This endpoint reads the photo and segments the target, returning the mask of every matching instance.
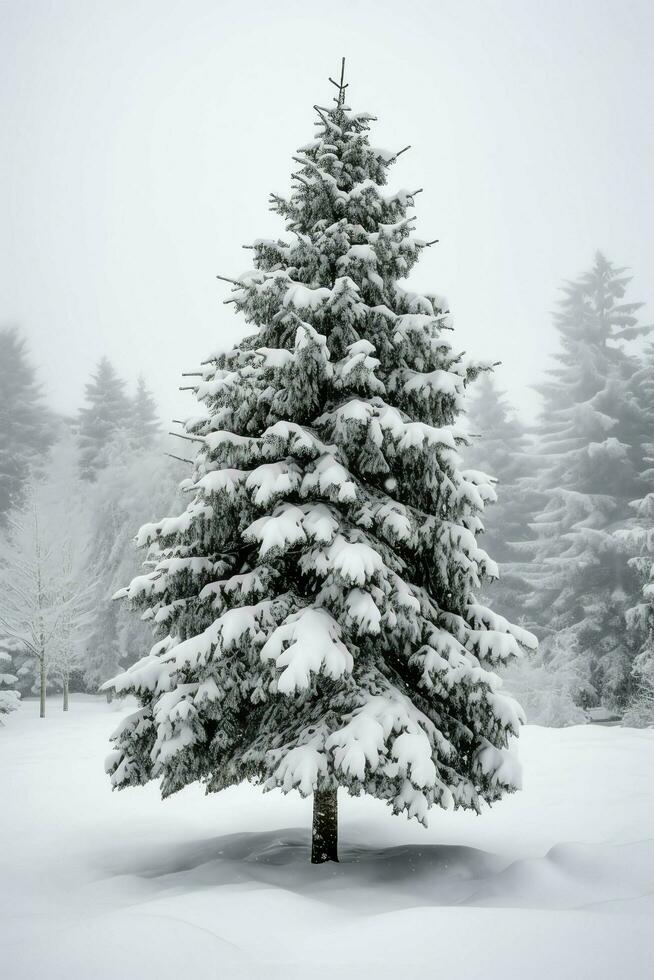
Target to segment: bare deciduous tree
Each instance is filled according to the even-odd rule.
[[[57,520],[57,514],[44,505],[40,488],[32,486],[26,509],[11,521],[7,538],[3,548],[3,561],[0,570],[0,632],[10,639],[35,661],[38,672],[38,686],[40,701],[40,717],[45,717],[47,682],[51,671],[60,678],[64,692],[64,710],[67,709],[69,680],[78,658],[78,645],[88,619],[88,607],[92,586],[83,580],[77,570],[71,542]]]

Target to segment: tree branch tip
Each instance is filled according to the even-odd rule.
[[[179,461],[187,463],[193,465],[194,461],[183,457],[178,456],[174,454],[166,452],[164,455]]]
[[[204,438],[195,436],[190,436],[186,434],[176,433],[178,432],[169,431],[168,434],[174,437],[186,440],[187,441],[197,442],[205,444]]]

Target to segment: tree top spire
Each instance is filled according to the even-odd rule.
[[[343,106],[345,98],[345,90],[348,86],[349,83],[344,83],[345,67],[345,57],[342,57],[341,64],[341,69],[340,82],[336,82],[333,78],[329,77],[329,81],[339,90],[338,95],[339,96],[333,100],[337,103],[337,107],[340,108]]]

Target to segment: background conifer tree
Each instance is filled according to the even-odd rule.
[[[645,444],[644,468],[641,475],[643,485],[650,489],[645,495],[630,504],[635,515],[616,534],[616,539],[624,546],[629,557],[629,564],[636,574],[640,590],[635,602],[626,610],[626,623],[632,637],[632,645],[635,655],[632,667],[630,700],[624,721],[629,725],[650,725],[654,723],[654,441]],[[634,380],[650,436],[654,436],[654,346],[650,345]]]
[[[118,431],[128,427],[130,416],[130,403],[124,391],[124,383],[118,376],[109,360],[104,356],[98,364],[96,371],[85,388],[86,405],[79,410],[79,428],[80,472],[84,480],[94,480],[98,471],[106,466],[107,456],[111,441]]]
[[[30,478],[43,462],[48,450],[51,428],[51,417],[43,403],[40,387],[37,382],[34,369],[28,358],[26,343],[16,328],[5,328],[0,331],[0,427],[0,527],[5,526],[10,512],[20,507],[24,501]]]
[[[140,375],[137,381],[136,392],[131,404],[130,427],[133,442],[140,447],[151,446],[160,430],[156,403],[152,394],[146,385],[144,377]]]
[[[534,509],[534,496],[523,482],[531,472],[530,445],[526,429],[508,400],[507,394],[498,387],[493,374],[485,373],[473,387],[467,406],[471,432],[475,435],[465,454],[466,463],[498,480],[495,486],[498,501],[490,507],[484,517],[485,532],[481,542],[497,563],[500,574],[498,579],[489,582],[485,593],[495,609],[512,621],[519,622],[524,618],[524,599],[530,590],[521,568],[524,556],[519,544],[529,538],[529,525]]]
[[[538,540],[528,549],[534,561],[527,571],[533,591],[526,604],[543,637],[540,653],[553,671],[562,666],[570,675],[575,699],[582,705],[624,706],[629,697],[633,649],[625,636],[624,619],[628,598],[636,589],[634,574],[613,532],[629,515],[629,502],[638,496],[646,424],[636,382],[637,362],[623,344],[648,329],[637,326],[636,313],[641,304],[623,301],[629,278],[597,252],[592,270],[564,287],[564,296],[554,320],[562,343],[556,367],[549,372],[549,380],[540,388],[544,401],[538,434],[541,463],[532,486],[547,502],[532,524]]]
[[[111,690],[135,693],[141,703],[116,732],[108,767],[114,787],[124,787],[160,777],[164,796],[197,779],[213,792],[245,779],[314,797],[312,861],[337,859],[337,789],[371,794],[424,823],[431,805],[478,809],[519,786],[519,771],[508,745],[522,721],[520,706],[502,693],[493,669],[536,641],[478,602],[474,594],[497,568],[476,541],[485,501],[494,497],[491,485],[461,470],[458,451],[466,440],[457,423],[465,387],[483,369],[451,348],[443,300],[401,286],[427,244],[413,236],[414,191],[386,192],[387,172],[399,155],[370,145],[368,133],[373,116],[346,108],[342,79],[335,107],[317,107],[318,133],[298,154],[291,197],[272,196],[272,208],[286,219],[286,237],[254,242],[254,269],[236,281],[231,301],[256,332],[237,346],[210,359],[195,390],[205,412],[186,424],[183,436],[199,449],[186,489],[191,499],[184,514],[143,527],[138,536],[155,566],[132,582],[123,594],[155,620],[160,639],[149,655],[110,683]]]
[[[629,560],[630,567],[635,570],[642,588],[639,600],[626,611],[626,624],[632,639],[630,647],[634,652],[631,674],[631,690],[624,721],[628,725],[650,725],[654,723],[654,490],[632,504],[637,513],[627,529],[617,532],[618,539],[627,546],[631,556]]]
[[[12,653],[14,644],[10,640],[6,639],[0,643],[0,716],[8,714],[17,709],[19,705],[20,695],[14,688],[17,678],[12,671]],[[2,724],[1,717],[0,718],[0,724]]]

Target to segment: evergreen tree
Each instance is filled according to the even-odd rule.
[[[142,375],[138,377],[136,393],[131,405],[130,426],[133,441],[137,447],[151,446],[160,430],[155,400],[146,385],[145,380]]]
[[[557,367],[549,372],[549,381],[541,387],[544,403],[539,429],[540,468],[532,486],[547,502],[532,524],[538,539],[530,549],[534,559],[529,574],[533,592],[526,605],[543,634],[542,655],[554,670],[563,664],[573,678],[574,697],[582,706],[603,702],[616,708],[625,704],[629,696],[633,651],[624,630],[625,601],[635,588],[634,575],[613,532],[629,513],[629,503],[638,493],[646,423],[634,384],[636,362],[623,345],[648,328],[638,327],[635,315],[641,304],[623,302],[629,279],[598,252],[592,270],[566,286],[555,321],[561,344]]]
[[[299,151],[295,186],[288,199],[272,196],[273,209],[286,219],[287,238],[254,242],[254,270],[238,279],[230,301],[256,332],[231,350],[212,357],[195,389],[204,414],[187,422],[185,437],[199,446],[192,477],[185,484],[192,499],[183,515],[147,525],[138,534],[154,565],[123,592],[153,619],[161,637],[148,656],[109,683],[112,690],[137,694],[141,705],[116,732],[108,767],[115,788],[160,778],[164,796],[198,779],[212,792],[245,779],[314,797],[312,861],[337,860],[337,789],[371,794],[424,823],[431,805],[479,809],[519,786],[519,771],[508,745],[522,718],[519,706],[502,693],[493,669],[536,640],[478,602],[474,593],[497,568],[477,542],[484,502],[494,496],[490,484],[461,470],[458,450],[466,440],[457,422],[465,386],[483,369],[453,350],[444,329],[444,301],[400,286],[426,245],[412,234],[414,191],[385,192],[387,172],[397,156],[369,145],[370,115],[346,108],[341,85],[334,108],[318,108],[318,136]]]
[[[625,715],[625,723],[632,725],[654,725],[654,490],[633,503],[637,514],[627,529],[617,532],[618,540],[627,545],[631,555],[629,563],[636,573],[642,586],[640,599],[626,611],[626,625],[633,639],[634,658],[632,668],[632,689],[627,711]]]
[[[0,527],[5,526],[10,512],[20,507],[24,501],[28,483],[32,474],[39,466],[48,450],[50,430],[50,415],[43,405],[41,392],[35,376],[35,372],[28,359],[26,344],[16,328],[0,329],[0,390],[2,397],[0,404]]]
[[[84,480],[95,480],[98,471],[106,466],[108,448],[115,434],[129,425],[130,413],[130,403],[124,392],[124,383],[117,375],[109,360],[104,356],[98,364],[96,371],[85,388],[85,394],[88,405],[80,409],[79,417],[80,472]]]
[[[635,515],[615,535],[618,542],[624,546],[629,557],[629,564],[636,574],[641,587],[639,598],[626,612],[626,623],[632,637],[636,653],[632,668],[632,689],[630,702],[625,717],[625,723],[635,725],[650,725],[654,723],[654,441],[645,445],[644,469],[642,475],[643,484],[652,489],[642,497],[631,503]],[[640,369],[634,378],[650,434],[654,434],[654,346],[649,346]]]
[[[498,565],[500,578],[489,583],[486,594],[495,608],[512,621],[520,621],[524,616],[524,600],[530,589],[520,569],[524,556],[518,543],[525,541],[529,534],[529,524],[534,508],[533,495],[529,493],[524,483],[530,472],[530,446],[525,426],[520,422],[505,393],[499,389],[492,374],[485,373],[474,387],[467,407],[471,430],[475,437],[465,455],[466,463],[497,479],[496,490],[498,501],[490,509],[484,519],[485,531],[483,542],[485,550],[492,554]]]
[[[15,675],[10,672],[12,664],[12,645],[10,641],[5,640],[0,647],[0,724],[2,724],[1,715],[10,713],[18,708],[20,697],[20,693],[13,689],[17,679]]]

